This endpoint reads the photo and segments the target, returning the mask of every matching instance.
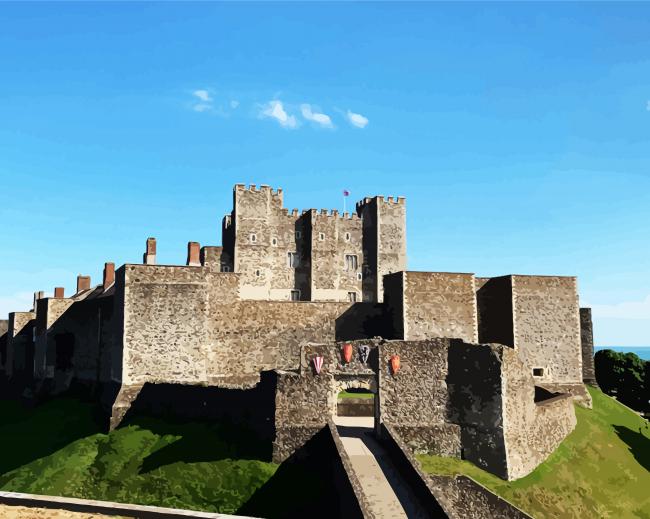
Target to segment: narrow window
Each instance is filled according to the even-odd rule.
[[[255,243],[257,240],[256,234],[252,233],[251,233],[249,237],[249,241],[252,243]]]
[[[345,257],[345,265],[346,271],[356,271],[358,268],[358,260],[356,255],[346,254]]]
[[[357,301],[357,293],[355,292],[348,292],[348,301],[354,303]]]
[[[345,241],[350,241],[351,237],[349,232],[346,232],[345,235]]]
[[[300,301],[300,290],[291,290],[290,299],[292,301]]]
[[[275,238],[272,238],[272,244],[273,246],[277,246],[278,240],[277,242],[277,238],[273,237]]]
[[[361,281],[362,279],[362,273],[360,272],[358,273],[357,274],[357,280]]]
[[[287,256],[288,267],[293,268],[295,268],[299,266],[299,257],[297,253],[298,252],[289,252],[288,251]]]
[[[321,232],[319,234],[319,239],[320,241],[324,241],[325,238],[325,234]]]
[[[542,377],[544,374],[544,369],[542,368],[533,368],[533,376],[538,377]]]
[[[261,274],[261,272],[258,268],[255,272],[255,274],[258,278]]]
[[[301,231],[295,231],[295,238],[297,239],[301,239],[302,235]]]

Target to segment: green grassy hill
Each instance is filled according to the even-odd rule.
[[[636,414],[597,389],[589,388],[593,401],[593,411],[576,406],[577,427],[547,460],[529,475],[513,482],[506,482],[466,461],[427,455],[418,456],[424,470],[434,474],[466,474],[536,518],[635,518],[650,519],[650,429],[645,421]]]
[[[143,417],[108,434],[102,434],[92,418],[92,406],[73,399],[62,398],[45,403],[32,410],[24,410],[16,402],[0,401],[0,440],[3,446],[0,458],[0,490],[66,496],[228,513],[234,513],[277,472],[278,465],[268,462],[271,445],[261,443],[247,431],[236,428],[192,422],[178,423]]]
[[[230,426],[190,422],[176,422],[148,417],[139,417],[109,434],[103,434],[93,420],[91,405],[70,398],[61,398],[43,404],[32,410],[25,410],[14,402],[0,400],[0,440],[3,446],[0,462],[0,490],[76,497],[193,509],[233,514],[262,488],[277,494],[277,488],[271,484],[279,466],[270,462],[270,444],[262,443],[247,431]],[[465,461],[431,456],[418,456],[425,470],[434,473],[462,473],[468,475],[537,518],[650,518],[650,431],[640,417],[596,389],[590,389],[594,403],[593,411],[576,406],[578,421],[576,429],[547,461],[527,477],[508,483]],[[285,470],[281,483],[291,490],[290,495],[307,503],[317,499],[323,483],[312,473],[295,473]]]

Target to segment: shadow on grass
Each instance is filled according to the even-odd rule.
[[[646,428],[645,430],[636,431],[624,426],[615,425],[614,428],[620,439],[628,445],[630,451],[639,464],[649,471],[650,471],[650,439],[646,435],[650,434],[650,430]]]
[[[344,517],[348,519],[359,519],[363,517],[355,496],[343,467],[328,429],[324,428],[279,466],[275,474],[250,497],[248,501],[237,510],[237,515],[248,515],[256,517],[291,519]]]
[[[164,419],[145,415],[132,417],[124,426],[136,426],[150,431],[159,436],[171,435],[181,437],[168,445],[152,453],[144,459],[140,472],[142,474],[152,471],[160,467],[178,462],[190,463],[215,461],[223,459],[244,459],[264,461],[270,461],[272,452],[272,445],[270,441],[259,438],[256,434],[245,427],[226,422],[212,423],[201,421],[190,421],[168,417]]]
[[[10,471],[55,452],[72,442],[87,436],[101,432],[101,424],[96,418],[93,405],[73,398],[61,398],[41,404],[31,409],[25,409],[16,401],[4,400],[0,401],[0,442],[4,446],[0,462],[0,475]]]

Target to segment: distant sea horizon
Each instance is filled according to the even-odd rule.
[[[650,361],[650,346],[594,346],[594,353],[600,350],[609,349],[619,352],[623,353],[627,353],[629,352],[634,353],[642,359]]]

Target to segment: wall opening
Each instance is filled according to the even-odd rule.
[[[337,405],[336,412],[337,416],[353,416],[374,417],[374,403],[375,395],[370,390],[363,388],[349,388],[339,392],[337,396]]]

